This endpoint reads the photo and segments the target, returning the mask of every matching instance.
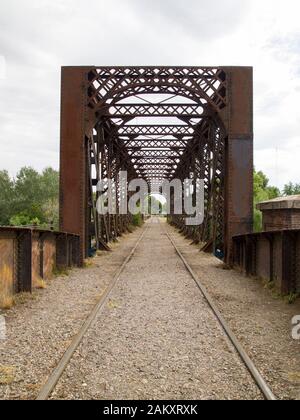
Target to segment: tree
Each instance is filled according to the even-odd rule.
[[[28,167],[24,167],[18,173],[15,180],[11,179],[7,171],[0,171],[0,225],[10,225],[15,226],[35,224],[48,229],[51,223],[57,230],[59,223],[59,172],[51,168],[46,168],[41,174],[32,168]],[[281,195],[280,190],[277,188],[269,185],[269,180],[264,173],[254,171],[254,203],[255,207],[254,218],[255,231],[260,231],[262,227],[262,213],[255,208],[257,203],[275,198]],[[290,195],[300,194],[300,184],[289,183],[284,188],[283,194]],[[151,199],[163,213],[165,207],[164,202],[159,202],[158,197],[148,196],[149,210]]]
[[[46,219],[47,223],[53,225],[54,229],[58,229],[59,225],[59,172],[54,170],[51,168],[46,168],[42,174],[41,180],[43,192],[43,200],[42,207],[45,219]]]
[[[0,171],[0,225],[8,225],[11,217],[14,211],[12,202],[13,198],[13,194],[14,186],[13,181],[11,180],[7,171]]]
[[[48,167],[42,172],[41,179],[41,184],[45,200],[56,200],[58,199],[59,187],[59,172],[50,167]]]
[[[293,195],[299,195],[300,193],[300,184],[298,183],[293,184],[292,181],[284,186],[283,194],[286,196]]]
[[[256,209],[256,205],[261,202],[273,199],[279,197],[281,194],[280,190],[276,187],[272,186],[269,186],[269,180],[264,173],[260,171],[258,172],[255,171],[254,174],[254,229],[257,233],[262,230],[262,213]]]
[[[41,175],[31,167],[24,167],[18,173],[15,181],[14,194],[14,199],[15,215],[19,215],[24,217],[29,220],[38,219],[42,223],[46,222],[43,211],[42,207],[43,201],[43,186],[41,180]]]
[[[50,223],[54,228],[58,228],[59,210],[59,173],[51,168],[46,168],[41,174],[29,167],[24,167],[18,173],[15,180],[10,180],[8,173],[2,173],[2,178],[0,175],[0,184],[2,180],[6,187],[6,191],[10,187],[6,199],[1,200],[7,203],[7,208],[6,213],[0,209],[0,214],[8,214],[4,221],[0,219],[1,224],[9,224],[13,226],[38,225],[41,227],[49,228]],[[1,198],[5,194],[0,192],[0,204]],[[1,190],[5,191],[2,187]]]

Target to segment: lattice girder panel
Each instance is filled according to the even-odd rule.
[[[149,158],[156,159],[156,158],[160,159],[165,158],[180,158],[183,154],[179,151],[167,150],[153,150],[144,149],[134,152],[134,151],[128,154],[133,158]]]
[[[98,113],[98,116],[116,119],[122,119],[142,117],[186,117],[190,119],[204,118],[210,116],[212,113],[210,109],[198,105],[188,104],[118,104],[111,106],[105,106],[100,109]]]
[[[179,144],[172,141],[167,140],[165,141],[156,141],[152,140],[152,141],[148,140],[150,141],[133,141],[125,142],[124,144],[126,147],[128,151],[134,151],[132,152],[143,150],[153,149],[157,151],[169,150],[177,152],[182,152],[186,149],[187,143],[183,142]]]
[[[226,74],[223,69],[215,68],[177,67],[134,67],[106,68],[105,67],[92,69],[89,74],[89,106],[94,108],[104,103],[108,100],[118,101],[136,95],[157,93],[162,94],[168,93],[173,95],[182,96],[193,100],[199,103],[209,103],[214,109],[219,110],[226,106],[226,89],[227,85]]]
[[[173,125],[168,124],[164,125],[125,125],[119,128],[117,126],[115,129],[116,133],[121,136],[152,136],[156,135],[160,136],[171,135],[180,137],[185,136],[190,136],[194,135],[194,128],[187,125]]]

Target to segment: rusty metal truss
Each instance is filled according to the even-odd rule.
[[[97,183],[113,179],[118,199],[124,192],[124,186],[119,183],[119,171],[128,171],[128,182],[136,178],[142,178],[146,180],[152,193],[157,192],[163,180],[179,179],[183,182],[186,178],[203,179],[205,186],[205,218],[202,226],[187,226],[185,220],[188,215],[177,215],[171,210],[169,218],[185,235],[222,258],[230,262],[233,235],[245,233],[252,229],[252,181],[253,159],[252,96],[252,69],[239,67],[210,68],[206,67],[65,67],[62,71],[62,123],[61,146],[61,229],[81,236],[82,258],[86,257],[93,249],[108,249],[108,244],[127,230],[132,221],[132,216],[121,214],[119,207],[115,215],[98,215],[96,205],[101,193],[96,190]]]
[[[118,128],[117,127],[117,132],[120,136],[124,135],[129,137],[144,136],[152,136],[156,135],[159,136],[163,136],[172,135],[180,138],[183,136],[190,136],[194,134],[195,128],[184,125],[171,125],[165,124],[167,125],[128,125]]]

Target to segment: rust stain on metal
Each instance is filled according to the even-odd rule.
[[[56,268],[56,245],[55,238],[50,236],[43,243],[43,276],[45,280],[48,280],[52,278],[54,269]]]
[[[2,306],[1,302],[2,300],[12,298],[14,293],[15,268],[14,253],[14,239],[0,239],[0,253],[1,257],[0,262],[0,306]]]

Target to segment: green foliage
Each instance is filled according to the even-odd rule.
[[[260,171],[258,172],[254,171],[254,206],[260,202],[270,200],[278,197],[282,195],[288,196],[289,195],[296,195],[300,194],[300,184],[295,183],[295,185],[291,182],[285,185],[282,193],[277,187],[269,186],[269,180],[264,173]],[[254,213],[254,229],[257,233],[262,230],[262,213],[255,208]]]
[[[0,225],[8,225],[9,221],[13,214],[13,193],[14,185],[12,180],[11,180],[7,171],[0,171]]]
[[[255,208],[254,209],[254,232],[258,232],[262,231],[262,212]]]
[[[26,212],[22,212],[20,213],[15,215],[10,218],[9,224],[12,226],[23,226],[34,225],[38,226],[40,225],[40,221],[38,218],[34,218],[32,219]]]
[[[280,191],[277,187],[269,186],[269,180],[264,173],[260,171],[258,172],[254,171],[254,196],[256,203],[276,198],[276,197],[280,196],[281,192]]]
[[[0,225],[24,226],[27,225],[37,225],[41,227],[48,227],[51,223],[56,229],[58,226],[58,211],[59,181],[59,173],[51,168],[45,169],[41,174],[29,167],[24,167],[18,173],[15,179],[10,179],[8,173],[4,171],[0,172]]]
[[[280,190],[277,187],[269,186],[269,180],[266,176],[262,171],[256,172],[255,170],[254,175],[254,232],[258,232],[262,230],[262,213],[256,209],[256,205],[261,202],[273,199],[279,197],[281,194]]]
[[[167,203],[165,203],[163,204],[159,199],[152,195],[149,195],[148,198],[148,211],[150,215],[152,212],[151,210],[157,209],[158,210],[158,214],[166,214],[167,212]]]
[[[141,213],[136,214],[138,215],[133,215],[132,218],[132,222],[133,226],[139,227],[143,225],[143,218],[141,214]]]
[[[289,304],[291,305],[295,303],[299,297],[299,293],[297,293],[291,292],[290,294],[285,297],[285,301]]]
[[[59,218],[59,173],[51,168],[46,168],[41,174],[29,167],[25,167],[20,170],[15,179],[11,179],[7,171],[0,171],[0,225],[11,225],[16,226],[33,225],[48,228],[51,223],[58,230]],[[269,185],[269,180],[264,173],[254,171],[254,203],[255,207],[257,203],[275,198],[281,195],[280,190]],[[300,184],[289,183],[284,188],[283,195],[293,195],[300,194]],[[262,228],[262,213],[255,208],[254,214],[254,230],[259,232]],[[143,223],[143,219],[141,214],[133,216],[133,226],[141,226]],[[159,203],[160,212],[163,212],[165,206]],[[151,197],[154,202],[158,202],[157,197]],[[149,199],[149,208],[150,210],[150,196]]]
[[[298,183],[293,184],[292,181],[284,186],[283,194],[286,196],[293,195],[299,195],[300,193],[300,184]]]

